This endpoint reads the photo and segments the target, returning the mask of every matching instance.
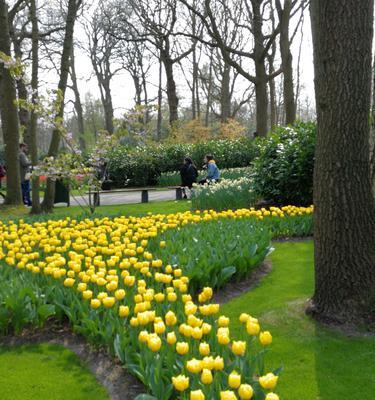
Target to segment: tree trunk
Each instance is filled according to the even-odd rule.
[[[285,124],[291,124],[295,122],[296,116],[296,110],[294,90],[293,76],[292,55],[290,50],[289,29],[289,24],[292,5],[292,0],[285,0],[283,9],[278,8],[280,23],[280,52],[282,64],[283,76],[283,92],[284,98],[285,120]]]
[[[20,128],[20,136],[23,136],[23,141],[30,147],[30,141],[28,127],[29,127],[30,117],[29,112],[26,108],[18,107],[19,120]],[[28,94],[26,85],[23,79],[21,79],[16,82],[17,87],[18,99],[22,100],[26,102],[28,101]],[[23,59],[23,53],[21,47],[21,43],[19,39],[15,37],[14,32],[11,37],[14,49],[15,56],[21,60]]]
[[[211,49],[211,54],[209,67],[209,71],[207,91],[207,100],[206,109],[205,122],[205,126],[208,127],[209,126],[210,118],[210,113],[212,98],[212,94],[213,74],[213,52]]]
[[[220,97],[221,115],[220,115],[222,123],[226,123],[231,115],[231,104],[230,81],[230,66],[224,61],[220,92]]]
[[[162,63],[160,58],[159,63],[158,92],[158,101],[157,120],[157,140],[160,140],[162,131]]]
[[[105,117],[105,124],[106,130],[111,134],[115,133],[114,132],[114,126],[113,122],[114,114],[112,99],[110,87],[110,82],[108,81],[105,86],[104,89],[105,95],[103,104]]]
[[[370,139],[370,164],[371,178],[373,194],[373,195],[375,199],[375,57],[374,55],[374,59],[372,71],[373,76],[372,87],[372,107],[371,118]]]
[[[84,135],[85,130],[84,128],[84,124],[83,109],[80,95],[79,91],[77,78],[76,74],[75,65],[74,46],[72,46],[71,62],[70,71],[70,75],[72,83],[72,87],[74,94],[74,108],[77,116],[78,134],[78,138],[81,151],[86,151],[86,145]]]
[[[369,156],[369,126],[371,67],[371,53],[373,29],[373,0],[329,0],[311,0],[311,19],[314,51],[315,85],[318,130],[316,147],[314,179],[314,197],[315,289],[310,311],[319,320],[346,323],[374,320],[375,300],[375,207],[371,192]]]
[[[32,25],[32,76],[31,80],[32,96],[31,100],[33,104],[36,104],[38,100],[38,76],[39,54],[39,34],[37,13],[36,0],[30,0],[30,17]],[[28,128],[28,133],[30,153],[32,165],[36,166],[38,163],[37,127],[37,113],[32,109],[30,116],[30,122]],[[32,203],[31,214],[37,214],[41,213],[40,196],[39,192],[40,188],[39,181],[39,177],[32,177]]]
[[[55,118],[56,122],[63,119],[64,113],[64,106],[65,94],[70,66],[70,59],[72,50],[74,27],[78,9],[81,4],[79,0],[69,0],[68,5],[65,33],[60,69],[60,77],[58,87],[62,97],[62,100]],[[43,211],[47,212],[51,212],[54,204],[55,186],[55,182],[48,178],[47,181],[44,199],[42,205]],[[60,143],[60,130],[56,127],[53,131],[49,149],[48,156],[56,156],[58,152]]]
[[[4,68],[4,64],[0,62],[0,110],[5,148],[5,153],[7,172],[7,191],[5,200],[5,204],[18,205],[22,204],[19,158],[19,124],[17,108],[15,104],[17,97],[15,83],[8,68]],[[4,0],[0,0],[0,51],[7,55],[11,55],[7,5]]]
[[[253,10],[253,23],[254,45],[254,56],[256,80],[255,84],[256,106],[257,134],[262,137],[266,136],[268,132],[268,127],[267,123],[268,119],[268,107],[267,84],[267,77],[265,63],[264,44],[263,46],[264,37],[262,31],[263,18],[260,9],[261,5],[261,1],[257,0],[252,0]]]
[[[162,50],[161,53],[161,59],[165,68],[167,84],[167,97],[169,109],[169,122],[172,127],[178,120],[178,105],[179,99],[178,99],[176,86],[174,78],[173,66],[173,62],[169,55],[166,51]]]
[[[266,137],[268,132],[268,126],[267,122],[268,116],[268,107],[267,84],[266,72],[265,67],[263,59],[262,61],[255,61],[256,79],[255,87],[256,103],[256,122],[257,132],[260,137]]]

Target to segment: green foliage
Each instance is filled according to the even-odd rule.
[[[184,157],[189,156],[193,159],[197,166],[200,167],[206,154],[212,154],[216,160],[219,168],[228,168],[245,167],[249,165],[256,155],[256,146],[253,140],[246,138],[232,140],[222,140],[210,141],[205,143],[189,144],[167,144],[131,147],[127,146],[117,146],[109,155],[109,171],[111,178],[114,182],[115,186],[122,187],[126,184],[130,186],[144,186],[157,184],[159,177],[161,173],[178,171],[182,164]]]
[[[250,271],[261,263],[270,251],[270,236],[267,230],[255,220],[244,219],[232,220],[221,219],[194,225],[188,225],[182,228],[177,232],[173,230],[164,232],[150,243],[150,248],[153,254],[162,259],[169,259],[171,263],[180,266],[189,278],[189,288],[194,292],[206,286],[220,288],[232,278],[239,280],[245,277]],[[159,240],[164,240],[168,245],[164,248],[159,248]]]
[[[305,123],[301,122],[289,127],[278,127],[268,138],[258,141],[259,147],[259,156],[254,160],[253,165],[254,188],[261,197],[276,204],[281,204],[308,205],[312,204],[313,169],[316,131],[316,125],[313,123]]]
[[[245,177],[233,180],[223,180],[219,183],[204,186],[198,185],[193,188],[191,200],[193,210],[199,210],[212,209],[218,211],[230,209],[247,208],[255,204],[257,197],[254,191],[251,179]]]

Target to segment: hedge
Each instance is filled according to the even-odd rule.
[[[110,177],[115,187],[156,185],[161,173],[178,171],[185,157],[190,155],[199,168],[202,165],[205,154],[212,154],[215,158],[220,168],[235,168],[248,166],[257,154],[257,146],[254,140],[247,138],[233,140],[223,140],[209,141],[205,143],[191,144],[164,144],[149,146],[139,146],[132,148],[125,146],[119,146],[112,151],[108,156],[108,165]]]

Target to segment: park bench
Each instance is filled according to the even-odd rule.
[[[147,203],[149,200],[149,191],[176,190],[176,200],[182,200],[182,188],[179,186],[169,186],[167,187],[143,187],[125,188],[121,189],[103,190],[95,190],[86,192],[86,194],[90,196],[93,195],[93,206],[100,206],[100,195],[103,194],[124,193],[137,192],[141,192],[141,203]]]

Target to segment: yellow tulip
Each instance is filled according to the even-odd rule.
[[[73,278],[66,278],[64,281],[64,286],[67,287],[72,287],[74,285],[75,281]]]
[[[194,358],[188,361],[187,360],[186,366],[187,370],[192,373],[197,373],[201,372],[202,368],[201,361]]]
[[[161,340],[159,336],[155,334],[150,334],[152,335],[149,335],[148,343],[148,347],[154,352],[156,352],[160,350],[162,344]]]
[[[205,356],[202,360],[202,367],[203,369],[207,369],[211,370],[214,369],[215,365],[215,362],[213,357],[211,356]]]
[[[142,343],[146,343],[148,341],[149,337],[149,333],[146,331],[144,330],[140,332],[138,336],[138,340]]]
[[[177,319],[175,313],[172,311],[168,311],[165,315],[165,321],[167,326],[172,326],[176,324],[177,323]]]
[[[222,357],[218,356],[214,359],[214,369],[217,370],[222,370],[224,367],[224,359]]]
[[[242,323],[246,323],[250,316],[249,314],[245,313],[241,313],[240,318],[239,316],[239,321]]]
[[[246,350],[246,342],[244,341],[233,341],[232,346],[232,351],[235,355],[242,356],[245,354]]]
[[[241,384],[238,390],[239,395],[241,399],[246,400],[250,400],[253,396],[253,389],[251,385],[247,384]]]
[[[173,385],[176,390],[181,392],[186,390],[189,386],[189,378],[183,375],[180,375],[176,377],[172,377],[172,381]]]
[[[213,380],[213,376],[211,370],[209,369],[203,369],[201,375],[201,381],[202,383],[207,385],[211,384]]]
[[[94,309],[96,309],[100,307],[101,303],[102,302],[98,299],[92,299],[90,303],[91,307]]]
[[[272,343],[272,336],[270,332],[268,331],[264,331],[259,334],[259,338],[260,342],[263,346],[266,346]]]
[[[247,332],[248,334],[254,336],[259,334],[260,328],[259,324],[255,323],[250,320],[248,320],[246,326]]]
[[[128,306],[120,305],[119,310],[119,316],[122,317],[126,317],[128,316],[130,311]]]
[[[90,290],[86,290],[82,292],[82,295],[83,299],[88,300],[92,298],[93,294],[94,293]]]
[[[278,376],[277,376],[272,373],[269,373],[265,375],[260,377],[259,378],[259,382],[261,386],[265,389],[272,390],[276,387],[278,379]]]
[[[115,291],[115,298],[118,300],[120,300],[124,299],[124,298],[126,294],[125,290],[121,289],[119,289]]]
[[[267,394],[265,400],[279,400],[279,396],[276,394],[272,392],[271,392]]]
[[[234,392],[232,391],[221,391],[220,394],[220,400],[237,400],[237,398]]]
[[[208,356],[210,353],[210,346],[209,344],[205,342],[201,342],[199,345],[199,351],[200,355],[204,356]]]
[[[188,353],[189,349],[189,344],[186,342],[177,342],[176,347],[176,352],[181,355],[184,355]]]
[[[235,371],[234,371],[230,373],[228,377],[228,383],[231,388],[236,389],[241,385],[241,375],[239,374]]]
[[[205,396],[201,390],[190,391],[190,400],[205,400]]]
[[[169,332],[167,335],[167,343],[171,345],[174,345],[175,344],[177,340],[175,332]]]
[[[154,325],[154,329],[155,333],[160,334],[164,333],[166,329],[165,325],[163,321],[158,321],[160,322],[155,322]]]
[[[113,297],[107,297],[102,300],[103,305],[107,308],[112,308],[115,303],[115,298]]]
[[[221,327],[227,327],[229,326],[230,320],[229,318],[224,316],[220,316],[218,320],[218,326]]]

